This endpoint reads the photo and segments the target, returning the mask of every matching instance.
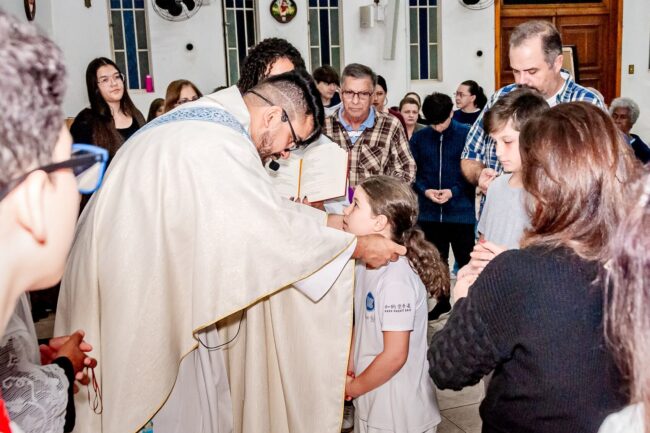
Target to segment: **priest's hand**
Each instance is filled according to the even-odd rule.
[[[313,207],[320,210],[325,211],[324,202],[325,201],[320,201],[310,202],[307,197],[302,198],[302,201],[298,198],[290,197],[290,200],[306,205]]]
[[[381,235],[375,234],[358,236],[355,250],[352,257],[363,261],[369,268],[377,268],[386,265],[391,261],[396,261],[401,256],[405,255],[407,251],[406,247],[395,243]]]

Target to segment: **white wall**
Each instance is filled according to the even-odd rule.
[[[624,0],[622,63],[621,84],[621,96],[627,96],[639,103],[641,114],[633,129],[646,143],[650,142],[650,20],[650,1],[646,0]],[[635,74],[628,74],[628,65],[634,65]]]
[[[52,22],[51,5],[50,0],[44,1],[37,1],[36,15],[33,23],[45,34],[51,37],[53,36]],[[28,22],[25,13],[23,0],[2,0],[0,3],[0,10],[18,17],[21,21]]]
[[[372,0],[340,0],[341,8],[344,64],[352,62],[365,63],[387,78],[389,86],[389,104],[396,104],[404,93],[413,90],[424,96],[434,90],[452,94],[462,80],[473,79],[483,86],[488,95],[494,91],[494,7],[479,11],[464,9],[457,0],[439,0],[441,10],[442,80],[410,81],[407,35],[408,0],[400,0],[398,19],[395,60],[383,60],[384,36],[389,30],[383,22],[370,29],[361,29],[359,25],[359,7],[372,4]],[[211,0],[189,21],[177,23],[164,21],[151,10],[151,0],[146,0],[150,34],[152,69],[156,93],[130,92],[141,112],[146,113],[150,101],[157,97],[163,97],[167,84],[174,79],[184,78],[192,80],[205,94],[226,81],[221,0]],[[88,62],[98,56],[110,56],[110,47],[107,0],[92,0],[92,8],[86,9],[82,0],[38,0],[36,23],[60,45],[66,57],[70,80],[69,89],[64,108],[67,116],[73,116],[87,104],[84,76]],[[634,128],[646,141],[650,140],[650,72],[648,68],[650,36],[650,0],[624,0],[624,12],[621,95],[632,96],[641,106],[642,115]],[[309,65],[307,0],[297,0],[298,14],[289,24],[279,24],[269,14],[269,0],[258,0],[258,35],[259,39],[275,36],[287,39],[299,49]],[[23,0],[3,0],[0,7],[24,19]],[[635,64],[635,74],[629,75],[626,68],[630,64]],[[190,53],[184,48],[188,42],[195,46]],[[478,50],[483,50],[483,57],[475,56]]]
[[[52,10],[52,20],[54,33],[53,37],[64,53],[68,74],[68,89],[64,103],[64,112],[67,117],[73,117],[83,108],[88,105],[85,80],[85,73],[86,67],[91,60],[101,56],[111,58],[108,19],[108,14],[105,1],[99,0],[94,0],[91,8],[86,8],[83,1],[66,1],[65,5],[59,0],[46,0],[56,5]],[[44,4],[45,0],[37,0],[39,5]]]
[[[479,11],[469,10],[463,7],[455,0],[438,1],[441,5],[442,61],[442,80],[411,81],[407,42],[408,32],[408,0],[400,0],[399,8],[395,56],[395,60],[383,60],[384,34],[390,31],[385,23],[377,23],[374,28],[362,29],[359,24],[360,17],[359,7],[374,3],[369,0],[340,0],[342,21],[343,53],[343,64],[356,62],[365,64],[386,78],[389,86],[389,104],[396,106],[402,95],[409,91],[415,91],[422,95],[436,91],[445,92],[451,95],[456,89],[459,83],[468,79],[474,79],[490,94],[494,89],[494,7]],[[297,0],[298,14],[290,24],[279,24],[269,16],[267,3],[263,1],[260,10],[260,33],[262,37],[284,37],[295,45],[308,60],[308,31],[307,0]],[[475,56],[478,49],[483,51],[483,57]]]

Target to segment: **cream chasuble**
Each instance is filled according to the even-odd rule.
[[[325,214],[278,197],[247,134],[250,118],[239,92],[233,87],[180,107],[142,129],[123,146],[112,162],[103,186],[91,200],[80,219],[61,288],[55,330],[57,336],[83,328],[99,363],[96,373],[103,393],[103,413],[99,416],[90,409],[85,390],[76,395],[77,422],[74,432],[95,433],[136,432],[157,413],[171,394],[182,361],[181,375],[188,380],[170,404],[192,400],[182,393],[192,389],[193,379],[208,403],[196,412],[206,418],[233,417],[229,420],[201,419],[202,429],[216,433],[232,424],[234,432],[315,433],[339,432],[352,319],[353,263],[345,262],[355,242],[351,235],[325,227]],[[335,281],[329,290],[312,283],[320,275]],[[208,347],[233,341],[215,350],[198,350],[197,337]],[[232,400],[220,398],[229,385]],[[291,285],[302,280],[300,292]],[[219,372],[225,365],[227,381]]]

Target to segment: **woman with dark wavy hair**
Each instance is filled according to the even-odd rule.
[[[609,280],[606,310],[608,342],[629,384],[631,405],[607,418],[598,433],[650,433],[650,252],[650,172],[646,174],[637,184],[638,197],[633,203],[610,245],[610,254],[611,258],[606,267],[606,276]]]
[[[484,376],[494,371],[480,409],[484,432],[596,432],[606,415],[620,409],[626,402],[622,377],[606,344],[603,329],[604,282],[597,277],[608,259],[608,245],[623,217],[626,206],[635,196],[630,184],[638,177],[638,164],[607,112],[588,103],[573,102],[558,105],[528,120],[522,127],[519,137],[523,184],[526,191],[530,226],[524,233],[520,250],[509,250],[494,257],[479,276],[459,278],[453,294],[457,300],[445,328],[433,337],[429,350],[430,373],[438,387],[456,389],[475,384]]]
[[[90,107],[82,110],[76,117],[70,129],[75,142],[82,143],[95,144],[108,150],[111,160],[123,143],[141,127],[145,122],[143,115],[135,106],[129,96],[125,83],[125,77],[116,64],[108,58],[100,57],[91,61],[86,70],[86,83]]]

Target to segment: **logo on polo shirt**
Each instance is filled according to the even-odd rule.
[[[385,313],[406,313],[411,312],[411,308],[410,301],[409,303],[405,303],[385,305],[384,312]]]
[[[370,292],[369,292],[366,298],[366,309],[369,313],[370,312],[374,311],[375,307],[375,300],[373,294]]]

